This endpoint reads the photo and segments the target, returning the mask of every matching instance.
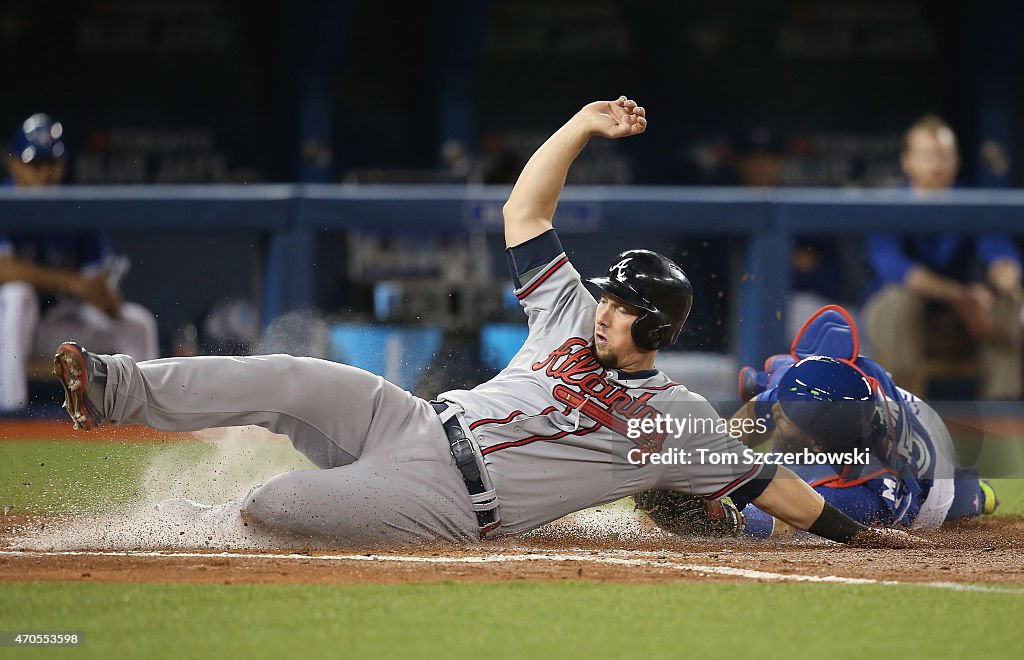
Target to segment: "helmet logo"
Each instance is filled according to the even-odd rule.
[[[632,257],[627,257],[609,268],[609,274],[613,271],[617,271],[616,279],[623,282],[626,282],[625,270],[628,264],[632,259]]]

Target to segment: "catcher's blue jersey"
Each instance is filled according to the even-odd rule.
[[[777,382],[796,360],[814,352],[852,361],[882,392],[889,431],[887,439],[870,443],[870,463],[864,466],[822,465],[789,465],[791,469],[818,491],[828,502],[859,522],[866,524],[911,526],[917,529],[933,529],[949,518],[980,514],[984,506],[984,497],[976,475],[957,466],[955,451],[947,427],[933,408],[913,394],[898,387],[888,373],[876,362],[862,355],[845,353],[858,344],[855,328],[849,327],[842,315],[825,308],[814,316],[794,343],[794,355],[775,356],[767,361],[765,370],[756,374],[759,392],[754,398],[756,414],[770,431],[775,427],[771,408],[778,399]],[[758,537],[771,534],[772,517],[749,505],[744,511],[747,518],[747,533]]]

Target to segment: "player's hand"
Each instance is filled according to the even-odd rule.
[[[73,291],[74,295],[93,305],[112,317],[116,318],[120,317],[123,299],[119,291],[111,291],[108,287],[106,272],[91,276],[80,277]]]
[[[1020,265],[1013,259],[1001,258],[993,261],[988,268],[988,281],[997,292],[1018,300],[1022,295],[1022,277]]]
[[[642,133],[646,130],[647,122],[645,109],[634,101],[623,96],[613,101],[598,101],[585,105],[580,111],[577,116],[586,122],[591,135],[598,135],[612,140]]]
[[[852,547],[875,549],[918,549],[935,547],[933,542],[914,535],[902,530],[890,528],[868,528],[855,536],[848,545]]]
[[[973,284],[966,287],[962,296],[954,307],[955,310],[965,324],[970,335],[976,338],[983,338],[989,336],[994,328],[992,317],[992,310],[994,302],[993,293],[983,284]]]

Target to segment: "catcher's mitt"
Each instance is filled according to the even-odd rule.
[[[714,537],[737,536],[742,532],[744,524],[743,514],[729,498],[716,500],[664,490],[647,490],[634,495],[636,509],[645,512],[657,526],[671,533],[683,536],[709,536]]]

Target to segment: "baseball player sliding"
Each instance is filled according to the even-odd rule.
[[[462,542],[523,533],[575,511],[653,488],[748,501],[792,526],[836,541],[862,540],[914,544],[919,540],[898,531],[870,530],[837,511],[788,469],[739,461],[744,445],[723,430],[721,419],[703,397],[674,382],[654,366],[658,349],[677,339],[692,303],[691,286],[682,270],[663,255],[634,249],[616,256],[604,277],[589,280],[602,292],[598,301],[589,293],[562,248],[551,222],[570,165],[593,136],[615,139],[642,134],[647,126],[645,110],[627,97],[585,105],[537,150],[525,167],[504,208],[507,255],[517,295],[528,317],[530,335],[505,370],[474,389],[443,392],[433,404],[414,396],[376,375],[338,363],[286,355],[176,358],[138,362],[125,355],[93,355],[71,341],[57,348],[54,371],[65,388],[66,406],[77,427],[88,430],[100,424],[142,424],[169,432],[254,424],[285,435],[320,469],[285,473],[250,491],[239,505],[244,519],[278,530],[339,545],[387,545],[438,540]],[[649,422],[665,414],[694,421],[677,434],[654,430]],[[665,461],[661,458],[688,454],[708,460]]]

